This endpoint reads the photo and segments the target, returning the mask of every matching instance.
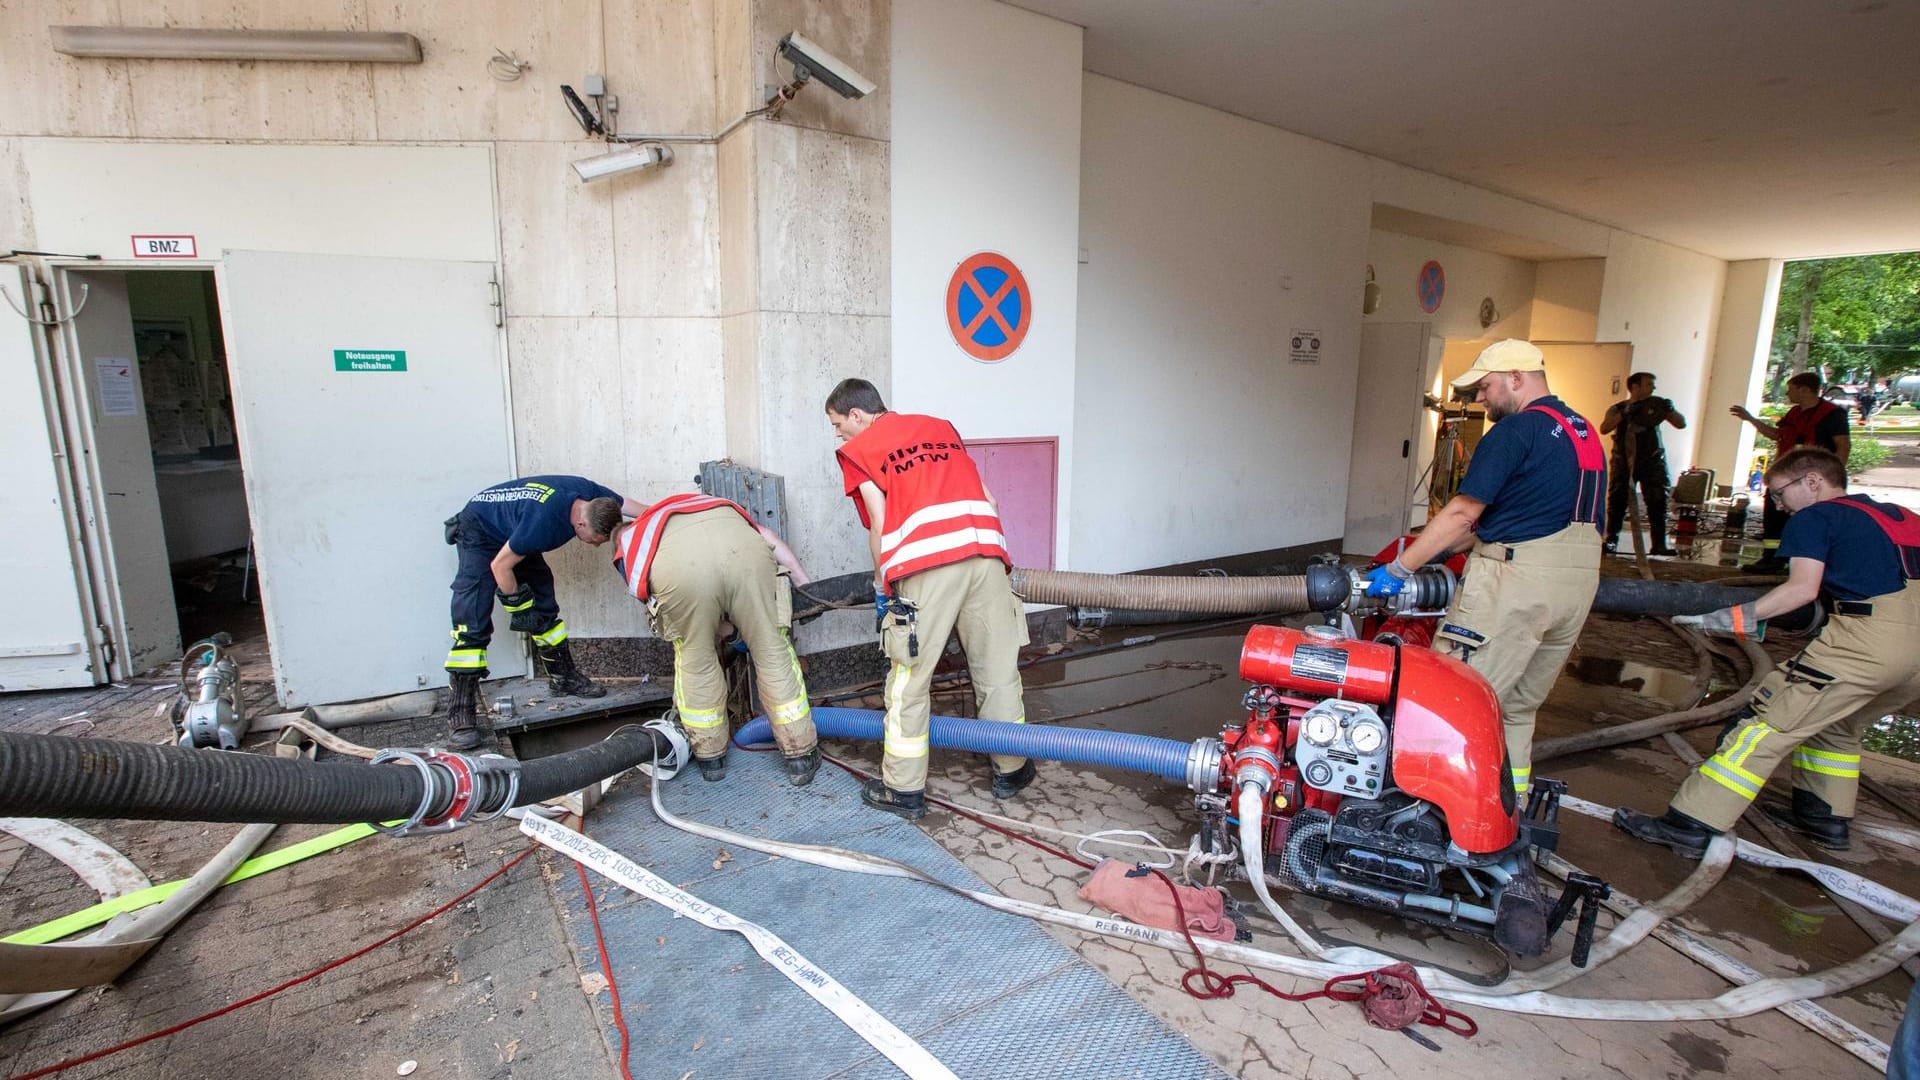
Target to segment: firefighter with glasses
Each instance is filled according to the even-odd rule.
[[[1847,491],[1843,459],[1827,450],[1803,447],[1783,455],[1766,471],[1770,497],[1788,516],[1778,552],[1789,564],[1788,580],[1750,603],[1676,620],[1720,636],[1762,637],[1767,622],[1826,596],[1832,615],[1807,647],[1769,673],[1720,741],[1716,752],[1689,775],[1659,818],[1626,808],[1615,812],[1616,825],[1638,838],[1698,859],[1714,836],[1729,829],[1755,799],[1778,764],[1789,762],[1793,775],[1789,808],[1764,807],[1769,816],[1828,849],[1847,849],[1859,782],[1861,733],[1875,722],[1920,698],[1920,513]]]

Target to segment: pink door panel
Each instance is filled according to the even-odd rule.
[[[968,451],[997,502],[1009,552],[1016,566],[1035,569],[1054,568],[1058,440],[1052,437],[1026,438],[968,440]]]

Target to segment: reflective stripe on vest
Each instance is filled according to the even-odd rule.
[[[1832,502],[1841,503],[1863,512],[1885,533],[1894,546],[1901,565],[1903,577],[1907,581],[1920,580],[1920,516],[1903,507],[1893,507],[1894,513],[1889,514],[1865,502],[1864,497],[1847,495],[1834,498]]]
[[[1568,417],[1545,405],[1531,405],[1525,411],[1542,413],[1552,418],[1569,437],[1580,473],[1579,489],[1576,493],[1574,515],[1570,522],[1599,523],[1604,512],[1604,484],[1599,480],[1605,466],[1605,454],[1590,422],[1575,414],[1587,427],[1587,435],[1581,436]]]
[[[650,598],[650,568],[668,520],[678,514],[695,513],[723,507],[734,509],[751,526],[753,521],[744,509],[728,500],[696,493],[689,493],[667,497],[653,504],[628,528],[617,547],[616,562],[623,572],[629,593],[642,602]]]
[[[1010,565],[1002,523],[956,430],[948,422],[934,417],[886,412],[840,449],[850,485],[861,476],[875,484],[886,497],[885,520],[880,523],[880,566],[882,579],[890,583],[922,571],[976,557],[992,557]],[[864,518],[865,509],[857,492],[850,493]]]

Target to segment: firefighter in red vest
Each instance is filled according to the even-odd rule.
[[[630,595],[646,604],[655,636],[672,643],[674,651],[674,703],[702,777],[710,782],[724,778],[730,737],[726,713],[727,683],[715,648],[725,622],[731,622],[753,661],[760,704],[769,718],[791,784],[802,787],[814,779],[820,758],[806,687],[790,638],[791,600],[786,575],[802,586],[810,579],[785,543],[774,532],[753,522],[744,509],[728,500],[697,494],[681,494],[653,503],[615,537],[615,562]]]
[[[1846,409],[1822,398],[1820,377],[1811,371],[1791,376],[1786,385],[1786,394],[1792,406],[1774,426],[1757,417],[1740,404],[1729,409],[1732,415],[1753,425],[1760,434],[1776,441],[1775,460],[1800,447],[1811,446],[1830,451],[1846,462],[1851,448]],[[1763,556],[1746,568],[1767,573],[1785,572],[1787,568],[1778,551],[1788,514],[1769,499],[1763,509]]]
[[[1606,461],[1599,431],[1549,391],[1542,352],[1527,340],[1507,339],[1488,346],[1453,386],[1474,387],[1493,424],[1477,445],[1460,489],[1401,555],[1371,572],[1368,595],[1395,596],[1414,569],[1459,550],[1472,549],[1460,588],[1436,635],[1436,649],[1463,660],[1488,680],[1500,700],[1514,791],[1523,800],[1531,787],[1531,747],[1538,709],[1549,693],[1582,629],[1597,588],[1602,551]]]
[[[938,418],[889,412],[873,384],[850,378],[837,385],[826,401],[826,414],[842,444],[837,453],[846,492],[869,533],[883,650],[892,663],[886,680],[882,778],[867,782],[861,796],[868,805],[914,820],[925,814],[924,790],[928,768],[931,680],[950,633],[957,630],[967,657],[979,718],[1016,723],[1026,720],[1017,652],[1029,642],[1024,607],[1009,585],[1010,560],[996,507],[954,426]],[[1009,799],[1032,782],[1037,771],[1030,759],[994,754],[992,788],[995,798]]]
[[[1858,787],[1861,733],[1867,726],[1919,699],[1920,695],[1920,513],[1847,492],[1843,459],[1823,449],[1801,447],[1779,458],[1766,473],[1770,498],[1791,515],[1778,550],[1790,565],[1788,580],[1752,602],[1700,616],[1675,618],[1721,636],[1762,637],[1766,621],[1826,596],[1832,616],[1808,647],[1767,674],[1710,757],[1684,781],[1661,818],[1622,808],[1613,818],[1618,826],[1636,837],[1698,859],[1713,836],[1732,827],[1781,761],[1792,760],[1791,808],[1766,808],[1768,815],[1829,849],[1846,850]]]

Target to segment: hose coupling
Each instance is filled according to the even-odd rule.
[[[1278,756],[1270,749],[1262,745],[1252,744],[1237,748],[1234,755],[1234,787],[1240,788],[1250,784],[1259,788],[1263,795],[1270,790],[1278,777],[1281,766]]]
[[[1213,737],[1203,737],[1193,741],[1188,752],[1186,764],[1186,783],[1190,790],[1203,794],[1214,792],[1218,788],[1225,745],[1220,739]]]
[[[497,819],[515,804],[520,784],[520,762],[498,754],[471,756],[436,748],[388,748],[380,751],[372,760],[373,765],[395,763],[413,766],[422,775],[423,787],[422,802],[406,820],[394,825],[374,823],[374,829],[392,836],[424,835],[454,831],[473,822]],[[482,805],[493,807],[481,814]],[[496,804],[494,796],[503,794]]]

